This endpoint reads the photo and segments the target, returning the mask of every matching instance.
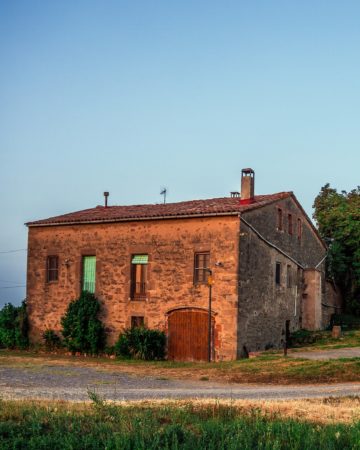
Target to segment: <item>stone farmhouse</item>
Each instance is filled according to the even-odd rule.
[[[30,337],[33,342],[39,342],[45,329],[61,330],[60,321],[70,301],[78,297],[82,290],[93,292],[102,304],[102,320],[105,325],[109,344],[114,343],[123,329],[141,325],[166,331],[168,341],[168,358],[178,360],[207,360],[210,329],[211,359],[216,360],[232,360],[263,349],[281,348],[289,333],[301,328],[320,329],[328,324],[330,315],[341,305],[330,285],[324,278],[324,265],[327,249],[314,226],[291,191],[267,195],[254,195],[255,177],[253,169],[242,169],[241,194],[234,192],[228,197],[174,203],[127,206],[107,206],[107,196],[105,205],[59,216],[27,223],[28,237],[27,302],[30,324]],[[209,299],[208,268],[212,271],[212,307],[209,321],[208,303]]]

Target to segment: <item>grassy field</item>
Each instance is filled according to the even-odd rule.
[[[220,449],[308,449],[360,449],[360,423],[351,419],[338,424],[335,419],[326,423],[304,419],[298,414],[296,421],[272,406],[268,409],[254,405],[224,404],[214,401],[208,404],[188,402],[179,402],[156,404],[131,404],[123,405],[107,404],[92,394],[92,404],[47,403],[0,401],[0,449],[7,449],[123,449]],[[337,408],[342,401],[355,402],[359,408],[359,399],[338,400]],[[325,401],[317,407],[329,407]],[[306,409],[305,401],[301,406]]]
[[[172,378],[222,382],[229,383],[268,383],[279,384],[330,383],[350,381],[360,381],[360,358],[340,359],[324,361],[316,361],[284,357],[280,354],[265,353],[255,358],[228,362],[210,363],[178,363],[163,361],[154,362],[113,360],[105,358],[73,357],[61,355],[49,355],[38,353],[0,351],[0,366],[21,366],[33,370],[48,365],[86,366],[93,367],[99,370],[115,372],[117,371],[144,376],[152,376],[160,378]]]
[[[352,330],[343,332],[340,338],[332,338],[331,331],[321,331],[310,333],[317,338],[314,343],[308,344],[304,347],[305,346],[300,346],[299,348],[293,349],[294,351],[299,350],[303,351],[306,350],[308,351],[326,349],[335,349],[356,347],[360,347],[360,330]]]

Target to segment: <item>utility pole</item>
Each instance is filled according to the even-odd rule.
[[[211,362],[212,358],[212,286],[213,282],[212,275],[212,270],[208,268],[206,269],[209,274],[207,282],[209,289],[208,311],[208,362]]]

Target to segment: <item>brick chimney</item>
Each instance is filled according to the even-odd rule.
[[[255,178],[255,172],[250,168],[244,168],[246,169],[242,169],[241,178],[241,198],[240,202],[243,204],[249,204],[254,202],[254,198]]]

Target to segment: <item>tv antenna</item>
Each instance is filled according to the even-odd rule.
[[[160,195],[163,195],[163,203],[166,204],[166,203],[167,188],[166,187],[162,187],[160,191]]]

